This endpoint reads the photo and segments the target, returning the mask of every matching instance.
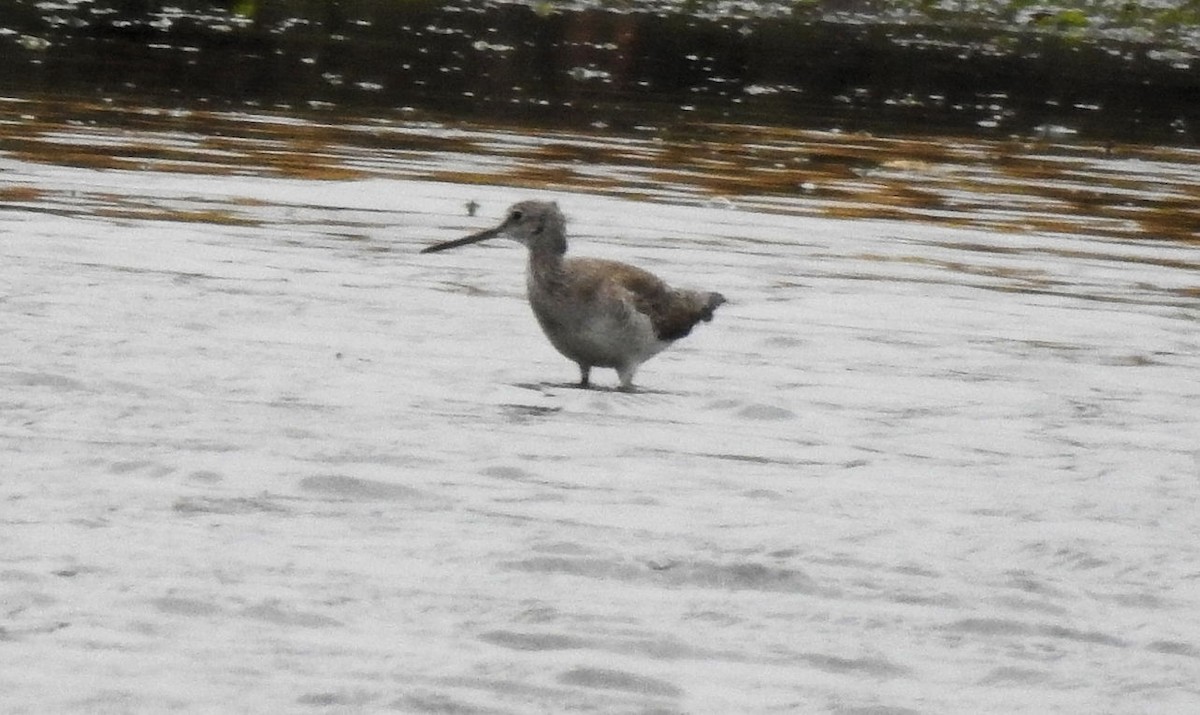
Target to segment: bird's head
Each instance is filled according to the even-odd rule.
[[[430,246],[422,250],[422,253],[433,253],[501,236],[509,238],[523,244],[532,251],[561,254],[566,252],[565,219],[555,202],[537,201],[523,201],[510,206],[502,223],[495,227],[458,239]]]

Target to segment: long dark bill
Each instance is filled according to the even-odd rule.
[[[500,235],[501,231],[500,228],[492,228],[471,235],[463,238],[457,239],[427,247],[421,250],[422,254],[438,252],[482,241]]]

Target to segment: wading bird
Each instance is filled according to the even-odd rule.
[[[690,332],[698,322],[711,320],[716,308],[727,301],[720,293],[672,288],[651,273],[620,262],[591,258],[564,257],[567,250],[565,218],[554,202],[526,201],[511,205],[502,224],[463,238],[426,247],[421,253],[433,253],[504,235],[528,247],[527,284],[528,299],[542,330],[557,350],[580,367],[580,386],[588,387],[592,367],[614,368],[618,374],[622,390],[631,391],[638,366]]]

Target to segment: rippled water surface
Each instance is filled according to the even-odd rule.
[[[1200,706],[1200,363],[1196,153],[1136,146],[931,140],[704,125],[612,135],[394,118],[221,113],[10,101],[0,104],[0,313],[6,347],[0,360],[0,445],[6,457],[0,588],[0,696],[7,712],[302,711],[716,713],[1190,712]],[[509,202],[532,195],[556,199],[570,219],[574,252],[635,262],[678,284],[719,290],[731,299],[714,321],[642,367],[638,394],[615,393],[611,371],[593,375],[601,390],[570,388],[576,370],[543,340],[523,300],[523,249],[505,242],[423,257],[420,247],[493,224]]]

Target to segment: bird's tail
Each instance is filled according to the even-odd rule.
[[[706,322],[712,321],[715,310],[721,305],[727,302],[726,298],[722,294],[715,292],[709,292],[703,309],[700,314],[700,319]]]

